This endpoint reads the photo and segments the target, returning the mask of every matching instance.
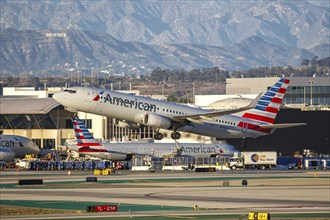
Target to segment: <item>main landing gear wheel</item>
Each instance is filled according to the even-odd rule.
[[[181,135],[179,132],[174,131],[174,132],[171,133],[171,138],[174,139],[180,139]]]
[[[164,136],[162,133],[158,132],[157,131],[154,135],[154,139],[157,140],[162,140]]]

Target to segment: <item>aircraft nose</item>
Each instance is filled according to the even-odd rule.
[[[59,92],[61,93],[55,93],[52,97],[53,99],[62,104],[63,101],[65,97],[64,98],[65,94],[64,96],[63,92]]]
[[[58,101],[59,95],[59,93],[54,93],[56,94],[53,94],[52,98],[57,101]]]

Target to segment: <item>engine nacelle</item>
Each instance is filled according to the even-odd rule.
[[[141,126],[138,124],[132,122],[128,122],[122,121],[118,119],[115,119],[114,122],[114,124],[118,127],[129,129],[134,130],[138,130]]]
[[[143,123],[147,126],[154,127],[164,129],[170,129],[168,128],[172,127],[172,123],[170,119],[167,117],[159,115],[153,114],[147,114],[144,116]]]
[[[15,157],[15,153],[12,149],[5,147],[0,147],[0,161],[9,162],[13,162]]]

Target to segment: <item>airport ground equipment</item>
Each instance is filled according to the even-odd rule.
[[[195,168],[208,167],[214,167],[217,171],[222,170],[228,170],[228,168],[224,165],[229,161],[230,157],[209,157],[205,158],[195,157],[174,157],[172,158],[153,158],[149,159],[141,158],[133,158],[132,163],[132,170],[142,170],[147,171],[151,168],[157,170],[175,170],[179,171],[186,170],[195,170]]]
[[[271,151],[264,151],[260,152],[244,152],[242,153],[243,157],[239,158],[236,158],[228,164],[229,168],[234,170],[238,168],[253,168],[264,169],[271,168],[277,166],[277,152]]]
[[[85,170],[104,169],[111,168],[112,166],[112,162],[110,161],[52,161],[32,160],[33,161],[27,160],[20,160],[16,162],[16,167],[23,170],[55,170]]]
[[[31,162],[30,160],[22,159],[17,159],[15,164],[18,169],[23,170],[29,170],[31,166]]]
[[[0,171],[5,171],[7,167],[7,163],[2,161],[0,161]]]
[[[41,179],[21,179],[19,180],[18,181],[18,185],[39,185],[43,184],[43,180]]]
[[[112,168],[108,168],[106,169],[95,169],[94,171],[94,175],[102,175],[106,176],[104,175],[109,175],[114,173],[114,169]]]
[[[312,159],[305,159],[304,162],[305,169],[319,169],[320,165],[320,161],[321,162],[319,159],[310,158]]]
[[[270,220],[270,215],[269,213],[255,212],[251,212],[250,214],[249,212],[248,219],[251,220]]]
[[[323,159],[321,160],[322,166],[322,168],[325,169],[330,169],[330,159]]]
[[[216,172],[216,167],[212,167],[208,166],[210,167],[197,167],[195,168],[195,172]]]
[[[330,169],[330,159],[314,158],[304,158],[304,165],[305,169]]]
[[[94,183],[97,182],[97,177],[86,177],[86,182],[90,182]]]

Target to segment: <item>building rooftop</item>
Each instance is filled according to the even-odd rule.
[[[328,77],[294,77],[290,78],[286,78],[290,80],[290,82],[289,86],[310,86],[310,82],[311,82],[315,85],[312,86],[330,86],[330,78]]]
[[[249,105],[253,100],[254,99],[239,97],[235,98],[228,98],[214,102],[207,106],[208,109],[216,110],[231,109],[240,108]]]
[[[0,98],[0,114],[46,114],[50,111],[56,107],[60,105],[60,104],[53,99],[51,98],[30,99],[6,98]]]

